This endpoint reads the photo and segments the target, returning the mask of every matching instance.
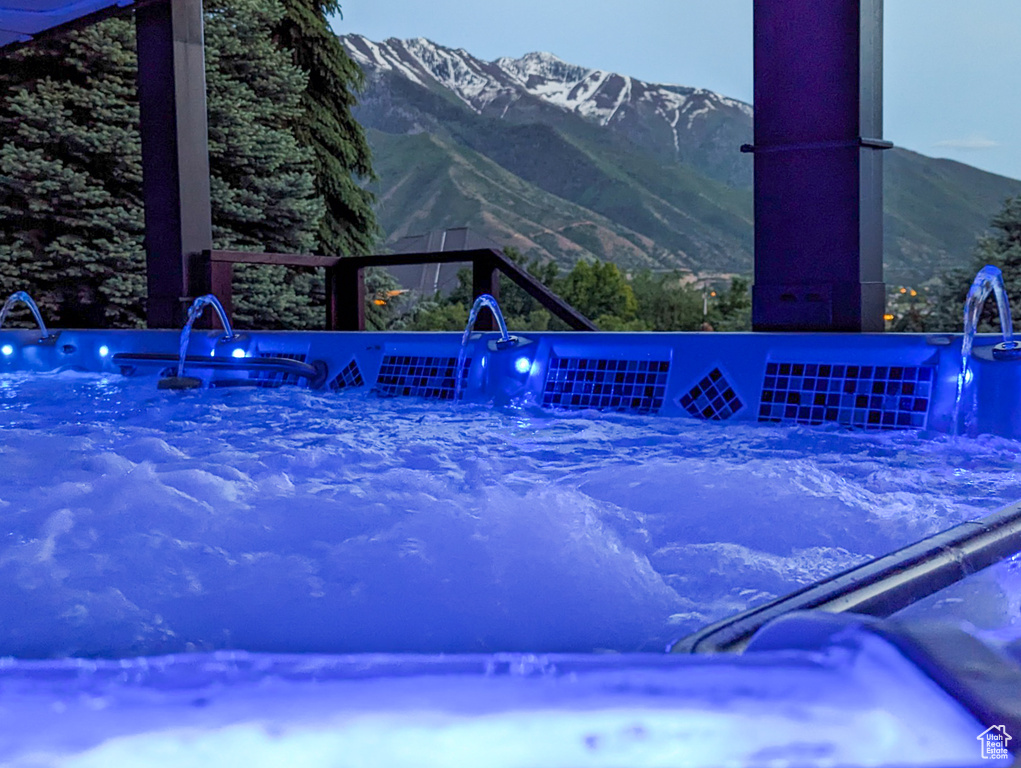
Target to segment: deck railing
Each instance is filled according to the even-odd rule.
[[[200,269],[207,272],[210,289],[220,300],[229,317],[233,317],[232,287],[233,268],[235,264],[257,264],[324,268],[326,275],[326,330],[365,330],[365,286],[362,270],[372,267],[467,262],[472,266],[473,299],[487,292],[499,300],[499,274],[504,274],[553,314],[574,330],[598,330],[596,326],[501,252],[493,249],[476,249],[471,250],[336,257],[309,255],[214,250],[202,252]],[[495,330],[496,324],[492,314],[487,310],[480,314],[475,326],[479,330]]]

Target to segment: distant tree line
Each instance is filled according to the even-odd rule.
[[[39,41],[0,58],[0,282],[0,293],[29,289],[53,324],[68,327],[132,327],[144,324],[145,272],[134,21],[122,16],[58,37]],[[362,76],[326,23],[326,15],[340,9],[333,0],[205,0],[206,66],[214,248],[224,249],[341,254],[370,251],[378,236],[370,194],[357,182],[372,175],[368,145],[350,110]],[[323,275],[307,271],[246,265],[235,270],[236,319],[242,327],[283,328],[322,327]]]
[[[613,263],[580,261],[566,274],[551,263],[528,262],[511,247],[506,253],[603,330],[690,330],[743,331],[751,329],[750,281],[744,277],[733,278],[729,285],[709,292],[707,286],[695,284],[679,273],[655,274],[643,271],[627,277]],[[979,238],[968,267],[949,271],[922,287],[894,289],[888,300],[889,329],[896,332],[962,332],[964,301],[977,271],[989,263],[1002,269],[1007,293],[1014,301],[1012,309],[1014,330],[1021,335],[1021,196],[1009,198],[991,220],[989,233]],[[429,297],[397,296],[376,317],[377,327],[422,330],[463,330],[471,303],[471,274],[467,269],[459,275],[459,285],[450,295]],[[500,303],[509,326],[519,330],[566,330],[567,326],[540,307],[538,303],[509,280],[502,281]],[[995,301],[987,301],[980,319],[981,332],[999,331],[1000,323]]]
[[[735,277],[727,287],[716,290],[692,282],[690,277],[678,272],[656,274],[646,271],[627,276],[612,262],[578,261],[570,271],[562,272],[554,262],[527,261],[515,248],[507,248],[504,253],[604,331],[750,330],[750,288],[748,279]],[[419,296],[409,293],[390,296],[378,293],[377,301],[386,303],[387,311],[377,316],[375,327],[410,330],[463,330],[473,301],[471,271],[465,268],[458,273],[458,285],[449,295]],[[515,330],[568,330],[568,326],[545,309],[522,289],[505,277],[500,284],[500,306],[509,327]]]
[[[990,232],[979,239],[972,255],[970,266],[950,271],[926,286],[894,292],[888,305],[888,312],[892,315],[891,330],[907,332],[961,332],[963,327],[963,310],[968,291],[977,272],[985,265],[995,265],[1002,271],[1008,296],[1012,299],[1013,324],[1015,331],[1021,331],[1021,195],[1006,200],[1001,210],[994,215],[990,223]],[[980,330],[985,332],[998,331],[1000,327],[998,313],[994,300],[986,301],[980,320]]]

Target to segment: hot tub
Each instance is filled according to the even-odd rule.
[[[960,374],[960,341],[954,337],[701,334],[519,334],[515,344],[499,346],[496,334],[476,334],[463,354],[454,334],[245,333],[229,342],[213,331],[194,335],[186,368],[205,385],[187,392],[157,390],[157,379],[176,370],[177,333],[63,331],[42,344],[32,331],[0,333],[0,403],[4,411],[2,573],[0,700],[0,761],[66,764],[211,764],[229,753],[246,765],[277,763],[297,749],[307,764],[353,764],[536,765],[987,765],[979,736],[990,726],[897,647],[867,628],[847,629],[852,640],[709,659],[660,654],[677,637],[1001,507],[1021,497],[1012,409],[1000,405],[1018,372],[1010,360],[977,364],[959,415],[965,436],[949,436]],[[1007,646],[1018,626],[1016,570],[1006,568],[982,594],[983,610]],[[42,730],[27,726],[53,712]]]

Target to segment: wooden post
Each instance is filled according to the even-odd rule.
[[[475,256],[472,261],[473,301],[483,294],[488,294],[499,301],[499,270],[496,260],[486,254]],[[481,331],[492,331],[497,329],[496,319],[491,311],[487,308],[483,308],[477,317],[474,328]]]
[[[338,278],[335,267],[326,267],[325,273],[326,330],[338,330],[339,301],[338,290]]]
[[[138,63],[138,87],[147,269],[147,325],[152,328],[181,328],[188,298],[209,292],[208,285],[198,285],[204,275],[189,275],[189,267],[195,263],[195,257],[212,246],[202,5],[201,0],[162,0],[140,6],[135,15]]]
[[[365,329],[365,289],[361,266],[353,260],[339,259],[335,265],[326,269],[327,293],[327,325],[330,330],[360,331]]]
[[[195,298],[210,293],[216,296],[225,310],[228,319],[233,320],[232,283],[233,263],[214,258],[216,254],[224,253],[207,250],[192,255],[188,262],[189,290],[187,295]],[[220,328],[219,318],[215,312],[205,312],[196,321],[194,327],[207,329]],[[188,306],[182,306],[183,311],[187,311]]]
[[[220,301],[229,320],[233,323],[232,279],[233,273],[233,264],[229,262],[210,262],[210,279],[211,291]],[[215,322],[218,327],[219,318],[215,317]]]

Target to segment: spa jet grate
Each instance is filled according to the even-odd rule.
[[[717,367],[710,372],[682,396],[679,401],[681,406],[690,414],[696,418],[710,420],[725,420],[741,409],[744,405],[725,376]]]
[[[355,359],[353,357],[351,360],[330,383],[331,390],[338,390],[350,387],[359,387],[364,386],[364,381]]]
[[[616,360],[560,357],[550,356],[542,401],[542,406],[563,409],[593,409],[647,414],[658,412],[664,401],[669,364],[667,360]]]
[[[863,429],[925,429],[935,372],[934,366],[884,366],[775,362],[769,362],[766,369],[758,415],[759,422],[789,422],[814,425],[830,422]]]
[[[388,356],[384,357],[377,377],[375,390],[382,396],[414,396],[433,399],[450,400],[455,396],[455,369],[457,365],[457,357]],[[466,382],[472,359],[467,357],[460,372],[462,391]]]

